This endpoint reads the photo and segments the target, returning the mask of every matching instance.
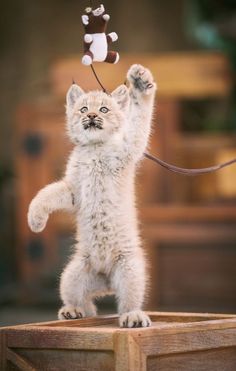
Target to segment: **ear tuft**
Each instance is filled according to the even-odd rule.
[[[128,107],[129,101],[129,91],[126,85],[122,84],[124,85],[121,85],[114,90],[111,95],[116,101],[120,107],[121,109],[125,109]]]
[[[69,89],[67,93],[66,100],[67,106],[67,110],[69,109],[73,109],[75,103],[78,99],[80,96],[84,94],[84,91],[75,83],[73,83]]]

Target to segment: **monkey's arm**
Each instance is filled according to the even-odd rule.
[[[116,32],[112,32],[106,35],[107,41],[108,45],[109,44],[118,40],[118,34],[117,36]]]
[[[91,65],[93,61],[94,56],[90,49],[90,47],[93,42],[93,38],[91,34],[85,34],[84,37],[84,54],[82,58],[82,63],[85,65]]]
[[[57,210],[66,210],[72,212],[74,211],[74,203],[75,203],[73,190],[71,185],[65,180],[62,180],[48,185],[39,191],[30,204],[28,212],[28,222],[29,226],[33,232],[41,232],[45,227],[50,213]]]

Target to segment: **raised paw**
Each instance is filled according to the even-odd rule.
[[[48,219],[48,214],[45,213],[42,209],[31,204],[29,208],[28,215],[28,224],[30,228],[33,232],[38,233],[42,231],[45,227]]]
[[[138,64],[133,64],[130,68],[127,74],[127,78],[130,83],[133,87],[135,89],[147,95],[153,93],[156,89],[156,85],[153,79],[152,72],[151,74],[150,70]]]
[[[120,327],[128,328],[141,327],[147,327],[151,326],[151,322],[150,318],[142,311],[140,310],[137,310],[128,312],[122,314],[119,319],[119,323]]]
[[[65,320],[77,319],[85,317],[85,314],[83,309],[79,307],[69,306],[64,306],[59,310],[58,315],[58,319],[61,320]]]

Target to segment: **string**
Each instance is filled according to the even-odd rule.
[[[105,88],[101,82],[97,74],[93,65],[92,63],[90,66],[95,78],[102,89],[104,93],[108,94],[107,90]],[[91,9],[93,5],[92,3],[92,0],[90,0],[90,5]]]
[[[215,165],[210,167],[195,169],[182,168],[168,163],[160,159],[156,156],[154,156],[148,153],[144,153],[144,156],[150,160],[151,160],[168,170],[177,173],[185,175],[190,176],[200,175],[213,172],[236,163],[236,159],[231,160],[221,164]],[[90,66],[95,78],[102,89],[106,94],[109,94],[101,82],[93,66],[93,64],[90,65]],[[92,7],[92,0],[90,0],[90,7]],[[126,85],[127,84],[127,80],[125,80],[124,84]]]
[[[104,93],[109,94],[105,88],[102,84],[98,77],[94,68],[92,64],[90,66],[95,77],[98,83],[101,87]]]
[[[204,174],[213,172],[236,163],[236,158],[220,164],[209,167],[204,168],[192,169],[178,167],[174,165],[168,163],[160,159],[159,158],[148,153],[144,153],[144,156],[149,159],[160,165],[170,171],[181,174],[189,176],[202,175]]]

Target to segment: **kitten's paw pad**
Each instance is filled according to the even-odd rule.
[[[141,327],[147,327],[151,326],[151,321],[149,317],[142,311],[140,310],[135,310],[137,311],[133,311],[122,314],[119,319],[119,323],[120,327],[128,328]]]
[[[130,67],[130,68],[127,75],[127,78],[133,87],[143,93],[147,94],[151,94],[156,89],[156,85],[153,79],[153,77],[150,71],[141,65],[135,64]]]
[[[85,317],[85,313],[83,309],[79,307],[69,306],[64,306],[59,310],[58,315],[58,319],[61,320],[65,320],[77,319]]]
[[[48,215],[46,213],[40,212],[36,209],[32,208],[30,208],[28,214],[28,224],[30,228],[33,232],[38,233],[42,231],[45,227],[48,219]]]

